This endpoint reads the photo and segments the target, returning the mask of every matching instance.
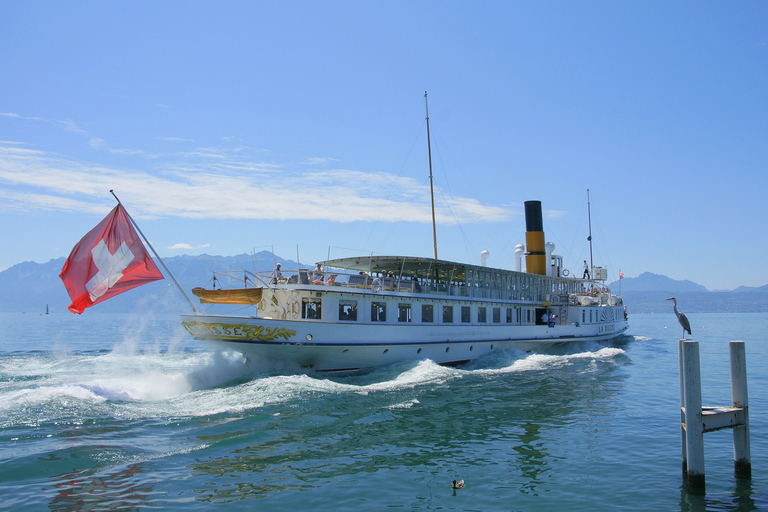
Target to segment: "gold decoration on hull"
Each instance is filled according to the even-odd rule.
[[[296,335],[296,331],[277,327],[272,328],[268,327],[237,324],[214,323],[198,322],[183,322],[183,325],[192,336],[199,339],[210,339],[229,340],[233,339],[256,340],[268,342],[281,338],[287,340]]]

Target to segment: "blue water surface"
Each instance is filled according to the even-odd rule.
[[[581,343],[533,355],[510,350],[457,368],[445,368],[428,361],[396,365],[363,374],[333,377],[286,373],[284,369],[248,364],[237,354],[217,352],[189,338],[174,316],[86,314],[0,314],[0,504],[10,510],[114,510],[161,509],[208,510],[225,503],[228,510],[351,510],[392,508],[406,510],[747,510],[768,509],[768,414],[768,358],[765,339],[767,314],[690,314],[694,338],[700,341],[704,405],[730,405],[728,340],[746,340],[749,387],[753,476],[747,480],[734,477],[731,431],[705,434],[706,495],[690,495],[682,485],[677,344],[681,331],[673,314],[630,316],[630,334],[608,343]],[[450,481],[464,479],[465,488],[453,491]]]

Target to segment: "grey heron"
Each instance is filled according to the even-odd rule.
[[[679,322],[683,329],[683,339],[685,339],[685,332],[687,331],[689,335],[692,335],[689,321],[684,313],[678,311],[677,306],[676,298],[672,297],[672,298],[665,299],[668,300],[673,301],[674,307],[674,312]]]

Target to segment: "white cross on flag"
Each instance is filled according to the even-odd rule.
[[[118,204],[97,226],[84,236],[71,252],[60,274],[72,302],[68,309],[74,313],[82,314],[84,309],[135,287],[164,278],[160,272],[139,238],[122,206]]]

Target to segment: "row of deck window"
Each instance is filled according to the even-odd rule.
[[[489,323],[489,308],[491,322],[495,324],[504,323],[510,324],[535,323],[534,312],[531,308],[493,307],[477,306],[475,320],[479,324]],[[420,322],[425,323],[434,323],[438,314],[442,323],[455,323],[455,312],[459,311],[459,323],[472,323],[472,307],[447,305],[421,304],[421,313]],[[358,321],[358,300],[338,300],[338,321]],[[302,304],[301,315],[303,319],[322,319],[322,301],[318,298],[302,298]],[[385,301],[372,301],[370,305],[370,322],[386,322],[388,305]],[[397,322],[406,323],[414,321],[413,303],[401,303],[397,304]],[[599,321],[597,311],[592,308],[585,308],[582,312],[582,323],[590,323]]]
[[[475,319],[477,323],[489,323],[489,310],[491,323],[499,323],[520,324],[525,316],[525,324],[534,322],[532,309],[492,307],[478,306],[475,311],[476,315]],[[434,323],[439,314],[442,323],[455,323],[455,312],[459,312],[459,323],[472,323],[472,307],[447,305],[421,304],[421,311],[420,322],[425,323]],[[358,300],[338,300],[338,321],[359,321]],[[309,298],[302,298],[302,319],[319,319],[323,316],[321,310],[322,304],[321,299]],[[371,301],[370,306],[370,322],[386,322],[388,305],[385,301]],[[414,321],[414,307],[412,303],[398,303],[396,314],[397,321],[405,323]]]

